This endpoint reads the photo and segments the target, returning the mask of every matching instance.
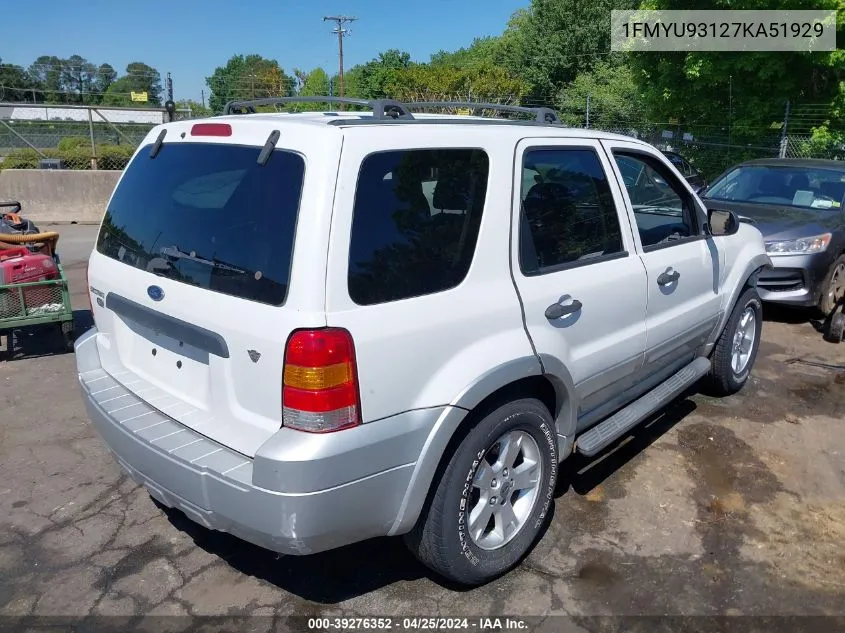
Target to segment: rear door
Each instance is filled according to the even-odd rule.
[[[524,139],[517,148],[515,186],[519,194],[514,211],[513,275],[524,306],[525,325],[539,355],[561,361],[571,374],[579,399],[579,426],[583,428],[625,402],[626,394],[636,384],[646,343],[646,275],[641,260],[637,257],[621,192],[612,177],[611,165],[597,140],[555,139]]]
[[[190,124],[170,130],[158,154],[151,159],[149,146],[142,148],[124,173],[108,205],[88,271],[102,366],[119,382],[165,414],[208,437],[250,456],[281,424],[281,386],[284,346],[293,328],[324,325],[321,273],[325,260],[325,238],[320,229],[330,212],[331,172],[336,169],[338,150],[329,139],[286,131],[265,165],[256,160],[271,130],[267,125],[234,121],[229,137],[192,137]],[[134,412],[118,401],[106,401],[107,410],[122,420],[133,419]],[[136,430],[146,427],[143,418],[131,421]],[[302,222],[300,209],[307,209],[307,222]],[[154,440],[155,427],[145,432]]]
[[[648,276],[648,339],[644,370],[647,376],[666,375],[691,360],[717,324],[721,312],[719,291],[721,268],[718,245],[703,232],[703,211],[689,186],[666,163],[658,151],[641,144],[622,141],[604,141],[609,154],[613,157],[617,176],[624,185],[631,222],[636,229],[634,237]]]

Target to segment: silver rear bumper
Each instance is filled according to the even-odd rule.
[[[166,506],[179,509],[192,520],[208,528],[223,531],[270,550],[288,554],[315,553],[390,532],[401,510],[416,463],[428,436],[447,407],[408,412],[333,435],[314,435],[281,428],[252,459],[217,443],[166,416],[122,386],[100,366],[95,329],[91,329],[76,342],[77,366],[84,403],[96,430],[129,476],[148,490],[150,495]]]

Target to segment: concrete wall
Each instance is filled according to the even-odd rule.
[[[16,200],[22,203],[22,214],[36,223],[58,222],[99,223],[105,211],[107,202],[122,171],[40,170],[31,169],[21,170],[0,170],[0,200]]]

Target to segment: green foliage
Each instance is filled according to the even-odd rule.
[[[344,77],[344,96],[352,96],[370,99],[376,99],[390,96],[387,86],[396,81],[399,71],[409,68],[412,64],[409,53],[396,49],[390,49],[369,62],[352,68]],[[338,84],[335,83],[335,91],[339,94]]]
[[[329,77],[324,69],[319,67],[307,73],[298,94],[304,96],[309,96],[328,95],[330,90],[329,83]]]
[[[18,102],[26,100],[32,100],[31,89],[33,85],[33,81],[27,71],[20,67],[8,65],[3,65],[1,57],[0,60],[0,101]]]
[[[211,76],[206,78],[206,83],[211,91],[209,102],[210,109],[215,113],[221,112],[228,101],[236,100],[291,96],[294,92],[295,79],[287,75],[276,60],[264,58],[256,54],[235,55],[230,58],[225,66],[217,67]]]
[[[410,101],[452,100],[503,103],[517,103],[529,87],[522,81],[514,77],[503,67],[490,64],[482,64],[465,67],[458,67],[439,64],[416,64],[396,71],[384,87],[385,92],[396,99]]]
[[[90,139],[83,137],[65,137],[60,140],[58,144],[58,149],[61,151],[67,151],[85,147],[90,147]]]
[[[161,78],[158,71],[140,62],[133,62],[126,67],[127,74],[110,84],[103,98],[103,105],[122,106],[141,106],[148,105],[161,107],[162,101],[162,93]],[[147,92],[148,100],[147,104],[131,101],[131,92]]]
[[[65,169],[80,170],[90,170],[92,155],[90,144],[87,143],[68,148],[46,149],[41,150],[47,158],[57,158],[63,161]],[[102,144],[96,146],[98,169],[115,170],[124,169],[136,148],[129,145],[116,145]],[[8,154],[0,165],[0,169],[34,169],[38,167],[38,161],[43,157],[31,148],[16,149]]]
[[[475,38],[470,46],[466,48],[461,48],[453,52],[439,51],[431,56],[430,64],[452,66],[462,68],[490,64],[501,64],[504,60],[503,39],[499,37],[489,37]]]
[[[503,44],[502,56],[509,69],[531,85],[531,99],[534,104],[551,104],[561,87],[573,81],[580,73],[589,71],[598,60],[607,55],[610,48],[610,10],[615,9],[630,9],[636,7],[637,0],[595,0],[588,2],[581,0],[532,0],[530,8],[515,15],[512,19]]]
[[[73,55],[66,59],[45,55],[37,58],[27,70],[17,67],[0,65],[0,86],[7,86],[6,90],[0,87],[0,101],[13,102],[34,102],[51,104],[116,105],[131,105],[129,91],[148,92],[151,105],[161,105],[161,82],[159,72],[142,62],[131,62],[126,69],[127,74],[119,79],[116,70],[108,63],[97,66],[79,55]]]
[[[845,129],[832,130],[827,123],[814,129],[812,134],[807,142],[803,153],[809,156],[824,157],[834,159],[845,160]]]
[[[590,98],[590,127],[608,128],[622,124],[641,121],[644,113],[644,102],[632,71],[627,65],[602,60],[591,70],[580,74],[557,94],[555,104],[562,119],[567,125],[578,126],[584,125],[587,99]]]
[[[37,167],[38,161],[41,157],[37,152],[29,148],[14,150],[8,154],[0,164],[0,169],[31,169]]]
[[[831,103],[845,78],[845,51],[839,51],[805,53],[799,52],[666,52],[634,53],[627,56],[628,62],[636,74],[650,113],[654,116],[671,116],[686,124],[705,124],[723,123],[730,119],[733,141],[752,142],[774,122],[783,120],[785,102],[821,104]],[[804,0],[757,0],[744,8],[767,9],[806,9]],[[837,39],[841,42],[845,34],[845,0],[820,0],[812,6],[815,10],[839,8]],[[642,8],[657,9],[689,9],[687,0],[644,0]],[[695,8],[718,9],[735,9],[734,0],[707,0]]]

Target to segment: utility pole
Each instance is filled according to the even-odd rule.
[[[354,21],[358,18],[342,15],[336,16],[327,16],[323,17],[323,21],[334,21],[337,25],[332,32],[337,34],[339,51],[339,96],[344,97],[343,56],[343,38],[349,35],[350,31],[343,26],[346,24]]]

